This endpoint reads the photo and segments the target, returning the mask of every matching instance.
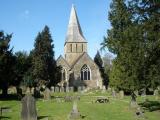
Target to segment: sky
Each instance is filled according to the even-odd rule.
[[[108,19],[108,13],[111,0],[1,0],[0,15],[0,30],[2,30],[6,33],[9,34],[13,33],[12,39],[9,47],[14,47],[13,52],[22,51],[26,51],[28,52],[34,48],[34,44],[36,36],[37,36],[38,32],[42,31],[45,25],[49,26],[55,48],[54,49],[56,59],[60,55],[64,55],[64,45],[70,14],[72,3],[75,6],[80,24],[84,35],[88,43],[88,53],[93,59],[98,49],[100,49],[100,44],[103,40],[103,37],[106,36],[107,29],[111,28]]]

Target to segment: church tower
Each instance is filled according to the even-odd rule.
[[[87,52],[87,41],[86,41],[84,36],[83,35],[79,22],[76,11],[74,5],[72,5],[70,16],[68,27],[66,38],[65,42],[64,47],[65,58],[68,63],[68,64],[72,66],[73,63],[74,65],[74,63],[83,53]]]

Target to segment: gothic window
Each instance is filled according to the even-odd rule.
[[[83,65],[83,67],[81,69],[81,80],[90,80],[91,76],[90,70],[87,65]]]

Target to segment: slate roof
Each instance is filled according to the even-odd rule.
[[[70,20],[69,21],[67,33],[65,43],[68,42],[86,42],[86,41],[83,35],[80,24],[79,23],[79,22],[76,11],[74,5],[72,5],[70,16]]]

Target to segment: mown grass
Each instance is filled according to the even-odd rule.
[[[98,96],[108,96],[110,95],[106,93],[96,92],[90,92],[85,94],[77,93],[53,93],[53,96],[59,96],[63,97],[67,95],[72,95],[76,96],[77,95],[81,96],[81,100],[77,102],[78,109],[83,117],[83,120],[137,120],[135,119],[141,120],[141,118],[137,118],[135,114],[135,111],[129,108],[129,104],[130,98],[129,96],[125,96],[125,98],[120,100],[121,99],[115,99],[110,96],[110,102],[108,103],[96,103],[94,102]],[[51,120],[68,120],[68,117],[72,109],[73,103],[71,102],[65,102],[60,100],[53,99],[49,101],[45,101],[42,99],[38,99],[36,102],[38,117],[39,120],[43,120],[47,117]],[[13,100],[1,100],[0,103],[0,107],[8,107],[11,109],[7,112],[4,112],[2,115],[1,120],[19,120],[22,118],[20,117],[21,111],[21,101]],[[159,118],[160,110],[150,111],[146,109],[145,110],[144,116],[146,120],[159,120]],[[154,101],[154,96],[147,96],[147,97],[150,101]],[[138,102],[141,103],[143,102],[143,98],[139,97],[137,98]]]

